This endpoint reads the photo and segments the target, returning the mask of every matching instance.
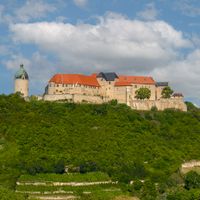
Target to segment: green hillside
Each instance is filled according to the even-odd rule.
[[[166,193],[170,188],[178,185],[178,181],[182,178],[178,172],[181,164],[185,161],[197,159],[200,160],[200,111],[188,102],[189,111],[187,113],[173,110],[168,110],[161,112],[154,110],[148,112],[136,111],[132,110],[125,105],[118,104],[114,101],[109,104],[97,105],[64,103],[56,102],[55,103],[35,101],[26,102],[17,95],[12,95],[8,96],[0,95],[0,190],[0,194],[7,190],[11,192],[16,189],[16,182],[21,175],[29,176],[39,174],[63,173],[66,166],[70,173],[103,172],[105,176],[109,178],[113,181],[118,181],[123,192],[138,195],[143,199],[149,199],[148,195],[155,199],[155,195]],[[126,185],[132,180],[136,181],[134,186]],[[150,194],[145,191],[154,191],[155,188],[155,194]],[[143,184],[136,180],[146,180]],[[160,187],[156,188],[154,183]],[[93,177],[92,180],[97,178]]]

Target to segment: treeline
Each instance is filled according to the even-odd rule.
[[[125,184],[133,180],[147,180],[151,183],[158,183],[165,186],[169,181],[173,182],[179,170],[180,165],[185,161],[193,159],[200,159],[200,111],[190,103],[188,103],[189,112],[182,112],[175,110],[166,110],[162,112],[154,110],[145,112],[132,110],[127,106],[113,101],[107,104],[97,105],[35,101],[34,98],[29,102],[25,102],[18,94],[6,96],[1,94],[0,98],[0,185],[9,188],[14,189],[16,180],[21,174],[52,173],[63,173],[66,167],[71,172],[78,172],[83,173],[97,171],[105,172],[113,179]]]

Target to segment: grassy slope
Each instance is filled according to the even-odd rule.
[[[1,170],[0,181],[1,185],[12,187],[16,178],[22,173],[49,172],[54,172],[57,165],[61,162],[67,165],[80,166],[91,165],[98,170],[108,173],[114,179],[125,181],[137,178],[150,178],[156,182],[160,182],[164,181],[173,173],[178,169],[183,160],[200,159],[200,150],[199,146],[200,138],[200,111],[194,109],[190,112],[186,113],[175,111],[158,112],[154,111],[148,112],[134,111],[124,105],[79,105],[63,103],[25,102],[21,99],[15,96],[0,96],[0,142],[1,146],[0,161]]]
[[[91,173],[81,174],[77,173],[65,174],[38,174],[33,176],[29,175],[22,175],[18,180],[18,181],[23,182],[49,182],[47,181],[54,182],[97,182],[106,181],[110,181],[110,177],[107,174],[99,172],[89,172]]]

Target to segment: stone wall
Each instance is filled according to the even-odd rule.
[[[69,94],[45,94],[43,98],[45,101],[53,101],[64,100],[73,101],[73,95]]]
[[[134,100],[130,102],[131,109],[132,108],[138,110],[151,110],[152,107],[156,107],[157,109],[162,111],[163,110],[172,108],[173,109],[177,109],[183,111],[187,111],[187,107],[182,98],[176,98],[178,99],[172,98],[168,99],[153,100]]]
[[[99,96],[94,96],[78,94],[52,94],[54,95],[45,94],[43,99],[46,101],[52,101],[65,100],[69,102],[82,103],[90,103],[99,104],[104,102],[102,98]]]
[[[129,105],[132,109],[141,110],[151,110],[152,107],[156,107],[160,111],[171,108],[172,109],[177,109],[183,111],[187,111],[187,107],[182,98],[173,98],[169,99],[151,100],[131,100],[126,104]],[[89,103],[100,104],[106,102],[107,102],[111,99],[102,98],[101,96],[94,96],[78,94],[55,94],[53,95],[44,95],[44,100],[49,101],[67,100],[67,101],[71,102],[80,103]]]
[[[200,167],[200,161],[196,160],[191,160],[193,161],[186,162],[181,165],[181,168],[187,168],[196,167]]]
[[[200,168],[200,161],[198,160],[192,160],[187,162],[186,162],[182,164],[180,168],[180,172],[184,174],[188,173],[190,171],[194,171],[199,172]]]
[[[90,103],[99,104],[103,103],[103,99],[99,96],[92,96],[86,95],[77,94],[73,95],[73,101],[76,103],[85,103],[83,102],[87,103]]]

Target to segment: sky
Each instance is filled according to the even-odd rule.
[[[155,81],[169,81],[170,86],[177,92],[183,93],[186,101],[191,101],[200,106],[200,0],[113,0],[0,0],[0,93],[8,94],[13,93],[14,83],[14,74],[22,63],[29,74],[30,82],[30,94],[37,95],[44,93],[44,89],[52,75],[59,73],[79,73],[90,74],[96,72],[114,72],[125,75],[145,75],[152,76]]]

